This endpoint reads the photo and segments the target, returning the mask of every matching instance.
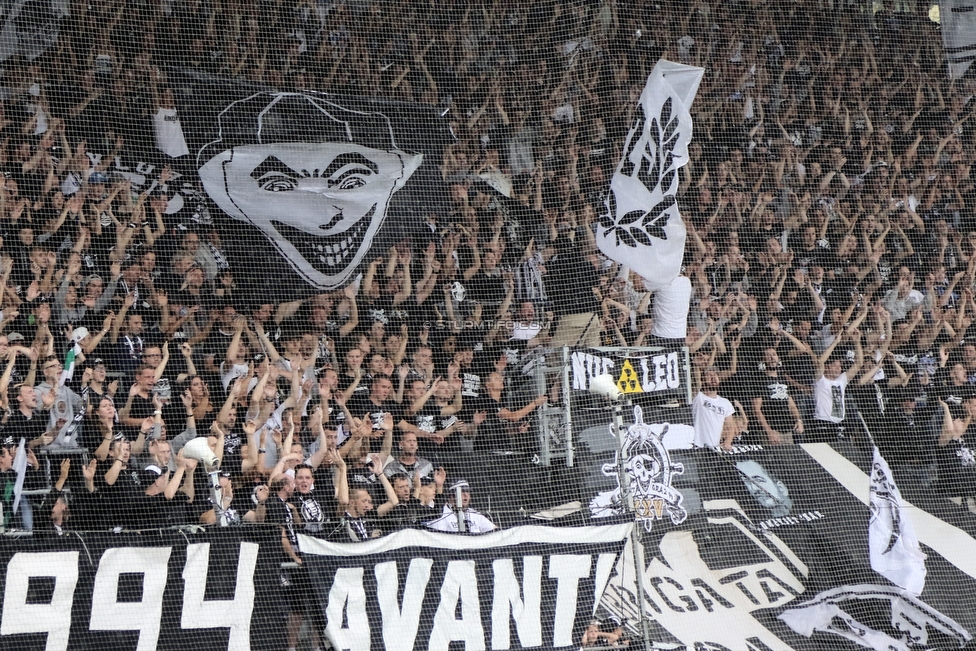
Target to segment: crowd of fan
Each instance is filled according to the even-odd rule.
[[[646,75],[660,56],[707,69],[693,109],[696,136],[680,178],[679,205],[689,232],[684,271],[694,287],[686,342],[693,354],[695,441],[707,447],[823,441],[872,435],[890,462],[958,494],[973,494],[976,465],[968,431],[976,416],[976,296],[976,222],[972,219],[973,85],[947,79],[936,27],[926,16],[815,3],[634,3],[626,2],[414,3],[287,3],[226,1],[175,4],[96,3],[63,20],[59,42],[39,59],[7,66],[0,119],[2,320],[0,385],[6,409],[0,465],[6,526],[125,528],[260,521],[358,541],[407,526],[487,532],[495,524],[466,505],[472,491],[463,479],[474,454],[528,459],[536,452],[530,414],[563,394],[558,384],[541,396],[525,392],[521,359],[548,341],[560,317],[596,311],[606,345],[635,346],[651,343],[653,295],[596,249],[593,231]],[[185,161],[154,153],[160,171],[149,194],[105,173],[122,148],[155,149],[153,118],[179,111],[160,65],[192,68],[278,87],[371,95],[430,104],[443,110],[457,139],[445,152],[441,171],[450,193],[450,212],[429,216],[422,236],[403,240],[368,263],[359,281],[339,292],[293,301],[286,294],[254,298],[245,289],[257,269],[232,268],[224,243],[233,235],[169,207],[171,179],[193,183]],[[220,460],[219,505],[211,499],[211,478],[183,448],[199,436]],[[13,515],[14,456],[25,439],[28,492]],[[31,491],[44,486],[48,463],[54,489],[44,498]]]

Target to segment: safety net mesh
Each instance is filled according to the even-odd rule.
[[[0,649],[480,649],[616,647],[719,650],[969,648],[976,623],[976,433],[976,185],[973,180],[976,13],[970,2],[860,1],[403,0],[1,0],[0,41],[0,365],[2,501]]]

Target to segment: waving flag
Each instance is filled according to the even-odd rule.
[[[875,446],[872,467],[870,489],[870,511],[869,540],[870,560],[872,569],[913,595],[919,595],[924,587],[926,575],[925,561],[926,556],[920,549],[913,525],[887,463]]]

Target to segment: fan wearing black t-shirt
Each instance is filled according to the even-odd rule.
[[[520,409],[513,411],[505,406],[502,397],[505,388],[503,376],[497,372],[491,372],[488,377],[485,386],[487,396],[479,407],[487,413],[483,422],[478,424],[474,449],[485,452],[498,451],[523,451],[526,446],[520,435],[528,431],[527,416],[538,407],[546,404],[547,396],[541,395]]]
[[[266,512],[265,519],[266,523],[278,525],[281,532],[281,551],[279,555],[280,562],[294,562],[300,567],[293,569],[283,569],[280,578],[280,584],[283,590],[284,604],[288,613],[286,636],[288,648],[296,648],[299,633],[304,615],[307,596],[311,591],[298,549],[296,525],[299,521],[296,507],[290,502],[295,490],[295,480],[286,473],[271,483],[270,489],[273,494],[265,503]]]
[[[291,503],[297,510],[303,525],[303,533],[310,535],[328,535],[339,527],[339,515],[348,503],[348,489],[345,475],[346,469],[344,462],[336,452],[328,451],[328,461],[334,465],[334,490],[321,490],[316,487],[314,481],[314,468],[306,463],[295,467],[295,490],[291,498]],[[302,598],[305,613],[317,623],[310,628],[313,632],[312,648],[319,648],[318,631],[326,628],[316,607],[316,602],[310,578],[306,569],[302,567],[294,572],[292,580]]]
[[[784,378],[779,378],[780,359],[775,349],[767,348],[764,353],[764,367],[756,377],[752,390],[752,403],[753,411],[770,444],[777,445],[785,443],[792,444],[794,435],[802,435],[804,428],[800,413],[790,394],[790,389]]]
[[[411,483],[409,477],[402,473],[396,473],[391,476],[390,481],[392,489],[397,498],[398,503],[389,510],[380,520],[380,525],[384,531],[392,531],[417,526],[440,515],[432,509],[423,505],[418,497],[411,494]],[[419,476],[416,481],[421,481]]]
[[[146,525],[159,527],[178,526],[188,523],[188,508],[195,500],[194,472],[199,463],[194,459],[185,458],[181,452],[176,459],[177,470],[171,476],[168,467],[170,452],[170,443],[165,440],[157,440],[150,443],[151,463],[145,467],[142,473],[148,483],[145,493],[147,498],[146,507]]]
[[[348,489],[345,463],[337,453],[328,452],[329,459],[334,465],[333,485],[327,491],[315,486],[314,471],[311,465],[301,464],[295,468],[295,480],[296,488],[291,500],[297,509],[301,518],[304,533],[312,535],[328,534],[337,522],[342,509],[348,504]]]
[[[383,532],[375,526],[375,520],[369,515],[373,510],[372,498],[366,489],[351,489],[350,494],[350,501],[343,520],[345,532],[337,540],[360,542],[381,536]]]
[[[372,423],[373,436],[381,436],[383,428],[382,424],[387,413],[392,415],[394,424],[399,424],[402,420],[400,406],[390,399],[392,392],[392,381],[387,375],[378,375],[373,378],[372,386],[367,398],[355,395],[347,401],[346,407],[350,413],[357,418],[369,417]]]
[[[130,390],[127,402],[119,411],[120,422],[127,428],[135,429],[139,427],[146,418],[152,416],[156,409],[153,403],[151,392],[156,383],[156,378],[154,369],[147,365],[140,365],[135,374],[135,381]]]
[[[460,441],[451,435],[462,430],[465,424],[456,417],[462,406],[461,391],[442,380],[436,380],[428,390],[421,379],[413,379],[406,397],[411,402],[405,411],[407,425],[401,426],[401,430],[415,433],[419,441],[419,449],[421,456],[443,463],[451,463],[461,452]]]
[[[16,438],[24,437],[31,448],[48,445],[53,441],[55,432],[48,432],[49,419],[41,413],[36,413],[38,402],[35,391],[30,385],[21,384],[13,387],[8,391],[9,401],[17,407],[5,423],[5,431]]]
[[[338,389],[344,396],[346,400],[350,400],[353,396],[364,396],[369,394],[370,390],[362,365],[364,358],[363,352],[358,348],[354,346],[347,350],[344,356],[345,368],[344,372],[338,375]]]
[[[147,482],[150,478],[153,482],[160,477],[151,478],[128,466],[131,454],[130,443],[119,435],[112,442],[109,459],[100,463],[97,476],[100,481],[98,488],[102,495],[101,505],[105,523],[110,527],[135,528],[142,526],[146,508],[145,492],[151,482]]]

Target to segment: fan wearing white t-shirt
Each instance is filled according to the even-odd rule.
[[[808,345],[803,344],[801,349],[813,359],[816,369],[813,387],[814,397],[814,415],[813,426],[808,434],[807,441],[818,442],[827,442],[834,441],[845,436],[845,429],[849,429],[846,418],[846,390],[849,377],[855,377],[863,363],[863,351],[860,331],[849,327],[841,331],[821,356],[817,356]],[[834,353],[839,343],[846,340],[852,341],[855,348],[855,360],[845,373],[843,369],[844,355]]]
[[[156,143],[156,148],[171,158],[177,158],[188,155],[189,151],[186,143],[175,101],[173,90],[167,87],[159,96],[157,103],[157,111],[154,117],[154,127]]]
[[[678,341],[683,345],[686,334],[690,302],[693,293],[690,279],[684,276],[676,276],[667,287],[654,292],[652,336],[660,340],[671,341]]]
[[[704,375],[702,388],[693,400],[692,409],[694,428],[694,443],[696,447],[705,447],[714,448],[720,446],[724,449],[731,449],[733,440],[737,433],[737,427],[734,419],[735,409],[729,400],[718,395],[718,387],[720,383],[719,373],[713,368],[708,368]]]

